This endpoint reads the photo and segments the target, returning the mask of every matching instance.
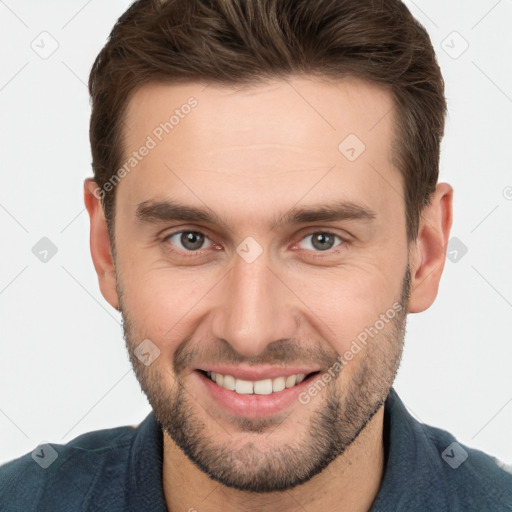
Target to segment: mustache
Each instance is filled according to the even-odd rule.
[[[175,373],[179,374],[191,367],[197,368],[206,362],[213,364],[226,364],[255,366],[260,365],[279,365],[286,366],[316,363],[321,367],[330,367],[340,355],[328,345],[309,346],[295,339],[289,339],[277,340],[268,344],[264,352],[255,356],[242,355],[235,351],[228,341],[222,338],[199,344],[194,342],[192,336],[183,339],[173,356],[173,365]]]

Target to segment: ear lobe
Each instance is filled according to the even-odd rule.
[[[94,266],[97,274],[101,292],[103,296],[111,306],[118,310],[118,299],[116,285],[116,274],[115,267],[108,230],[103,208],[100,197],[98,193],[99,189],[97,183],[91,178],[84,180],[84,202],[90,218],[90,248]]]
[[[445,262],[446,249],[452,224],[452,213],[453,191],[452,187],[445,183],[439,183],[431,199],[431,204],[424,209],[421,216],[418,237],[411,250],[410,260],[411,264],[411,290],[409,304],[409,313],[421,312],[429,308],[437,296],[439,285]]]

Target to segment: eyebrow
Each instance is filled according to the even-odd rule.
[[[293,225],[317,221],[329,222],[345,220],[359,220],[370,221],[376,218],[376,213],[364,205],[350,201],[335,201],[330,203],[316,206],[293,208],[276,218],[271,224],[270,230],[283,225]],[[186,205],[170,200],[159,201],[153,200],[147,200],[138,204],[135,215],[138,220],[145,223],[152,223],[176,221],[195,222],[201,222],[221,225],[228,229],[228,224],[217,214],[210,209],[203,209]]]

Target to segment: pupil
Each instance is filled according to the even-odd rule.
[[[203,235],[199,233],[193,232],[189,232],[181,234],[181,242],[185,248],[192,250],[198,249],[202,246],[204,239]]]
[[[314,236],[313,236],[312,240],[313,246],[317,249],[322,250],[326,250],[332,247],[333,242],[334,240],[332,236],[328,234],[323,233],[319,233]],[[325,244],[327,245],[322,245]]]

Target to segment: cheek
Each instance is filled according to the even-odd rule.
[[[349,349],[353,341],[360,335],[364,337],[365,330],[372,327],[378,322],[379,330],[387,330],[388,323],[382,328],[381,315],[394,316],[393,305],[397,306],[400,300],[402,279],[401,269],[391,269],[387,272],[380,270],[386,266],[370,264],[363,265],[360,261],[359,264],[325,272],[298,273],[292,277],[295,279],[294,289],[299,290],[305,305],[301,309],[308,319],[340,355]],[[292,279],[291,274],[287,279]]]
[[[201,308],[201,303],[214,283],[213,279],[203,273],[195,272],[170,270],[165,264],[148,267],[140,264],[130,266],[128,272],[120,272],[120,279],[123,295],[123,306],[129,314],[135,337],[143,339],[148,338],[157,345],[163,354],[168,355],[172,353],[183,340],[191,333],[190,322],[196,317]]]

